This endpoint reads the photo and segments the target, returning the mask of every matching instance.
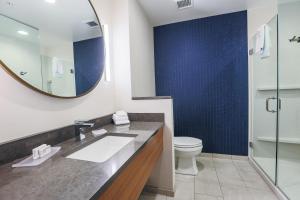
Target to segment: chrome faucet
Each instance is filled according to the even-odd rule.
[[[84,127],[93,127],[94,125],[94,123],[88,123],[90,122],[76,120],[75,123],[75,137],[77,141],[81,141],[87,137],[84,134]]]

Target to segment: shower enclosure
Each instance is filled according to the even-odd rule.
[[[253,126],[251,149],[251,157],[270,179],[289,199],[296,200],[300,199],[300,177],[298,173],[300,172],[300,28],[299,24],[300,14],[300,0],[296,1],[282,1],[278,6],[278,15],[273,18],[266,26],[268,31],[265,34],[265,40],[268,44],[267,55],[263,56],[257,51],[258,39],[258,34],[253,39],[253,52],[251,59],[253,63],[252,72],[253,76],[252,93],[252,128]]]

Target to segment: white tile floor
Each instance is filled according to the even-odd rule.
[[[162,195],[158,195],[147,193],[143,193],[139,200],[277,200],[277,198],[247,160],[236,160],[229,158],[220,158],[210,156],[206,157],[198,157],[198,164],[199,172],[197,176],[176,175],[176,186],[175,197],[169,197]]]
[[[283,159],[281,156],[278,160],[278,185],[281,190],[291,199],[300,199],[299,188],[300,190],[300,176],[298,176],[300,169],[300,164],[299,160],[295,159]],[[254,157],[254,159],[265,171],[270,177],[274,177],[275,175],[275,159],[273,158],[258,157]]]

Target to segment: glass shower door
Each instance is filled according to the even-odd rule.
[[[300,0],[295,0],[293,1],[282,1],[278,6],[278,12],[279,54],[279,96],[282,102],[282,107],[279,116],[279,130],[278,153],[278,174],[277,180],[278,187],[290,198],[288,199],[296,200],[300,199],[300,178],[299,174],[300,170],[300,28],[299,24],[300,16]]]
[[[254,50],[252,58],[253,66],[252,70],[253,72],[252,104],[253,122],[252,156],[255,161],[274,183],[276,182],[276,152],[277,146],[276,142],[277,134],[277,77],[277,71],[278,67],[277,62],[277,15],[266,25],[269,31],[268,40],[270,47],[265,57],[255,50],[258,38],[257,34],[254,38]]]

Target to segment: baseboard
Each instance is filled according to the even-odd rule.
[[[254,158],[249,157],[249,161],[250,163],[259,174],[264,180],[268,185],[270,188],[280,200],[288,200],[288,199],[282,191],[276,186],[274,184],[271,180],[264,172],[261,168],[253,159]]]
[[[240,156],[232,155],[224,154],[208,153],[202,153],[201,152],[200,157],[218,158],[221,159],[225,159],[240,160],[248,160],[248,156]]]
[[[147,185],[146,185],[144,189],[145,192],[164,195],[171,197],[174,197],[175,196],[175,192],[171,190],[160,188],[155,187]]]

